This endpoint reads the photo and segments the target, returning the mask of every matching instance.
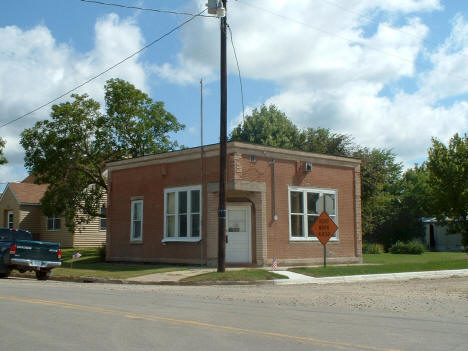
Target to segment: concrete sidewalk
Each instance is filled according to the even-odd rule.
[[[349,283],[356,282],[387,281],[403,281],[413,279],[431,279],[455,277],[468,277],[468,269],[464,269],[460,270],[430,271],[380,274],[359,275],[330,277],[316,278],[288,271],[276,271],[274,272],[286,276],[290,279],[279,279],[273,281],[275,285],[313,284]]]
[[[468,268],[461,270],[432,271],[420,272],[410,272],[400,273],[378,274],[343,276],[316,278],[293,272],[284,270],[278,270],[273,272],[288,277],[288,279],[278,279],[270,281],[255,281],[249,282],[250,284],[269,283],[276,285],[290,285],[313,284],[323,284],[342,283],[380,281],[401,281],[413,279],[432,279],[454,277],[468,277]],[[194,268],[186,270],[152,274],[143,276],[130,278],[125,281],[130,282],[134,282],[148,284],[163,284],[172,283],[176,284],[184,278],[205,273],[215,272],[216,268]],[[237,270],[243,268],[227,268],[227,270]],[[237,282],[240,284],[244,284],[248,282]],[[235,284],[235,282],[229,282],[229,284]]]

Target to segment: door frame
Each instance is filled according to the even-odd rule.
[[[228,214],[230,209],[242,208],[246,209],[247,215],[246,222],[247,220],[246,226],[248,237],[247,241],[248,243],[248,260],[245,262],[229,262],[226,260],[226,263],[233,264],[240,263],[238,264],[246,263],[250,264],[253,262],[252,251],[252,218],[251,220],[252,214],[252,207],[250,203],[242,202],[238,203],[228,203],[226,207],[227,211],[226,226],[226,235],[229,236],[228,227]],[[227,247],[226,249],[226,257],[227,259]]]

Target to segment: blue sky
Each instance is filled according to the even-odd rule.
[[[468,2],[459,0],[346,0],[230,0],[228,4],[228,21],[231,26],[243,78],[246,113],[262,104],[275,104],[301,127],[324,127],[353,136],[356,143],[365,146],[393,149],[406,167],[424,160],[432,136],[446,141],[455,133],[466,133],[468,129],[468,64]],[[61,94],[114,64],[184,21],[187,17],[111,7],[74,0],[3,0],[0,5],[0,119],[3,123],[23,114]],[[148,93],[154,100],[163,101],[167,109],[186,125],[186,130],[173,136],[181,144],[191,147],[200,144],[199,80],[204,79],[205,143],[217,143],[219,136],[219,21],[214,18],[197,18],[172,35],[78,91],[102,101],[104,81],[115,76],[126,79]],[[18,142],[20,131],[49,116],[50,106],[1,129],[0,134],[8,142],[5,152],[10,164],[0,167],[0,182],[19,181],[27,174],[23,164],[23,152]],[[242,120],[242,107],[237,71],[232,50],[228,48],[228,125],[232,128]],[[195,13],[203,9],[206,0],[108,0],[116,3],[158,9]]]

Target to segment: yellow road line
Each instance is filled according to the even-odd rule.
[[[307,342],[322,346],[331,346],[337,349],[350,350],[390,351],[403,351],[398,349],[392,349],[347,343],[322,339],[292,335],[281,333],[257,330],[253,330],[215,324],[190,320],[178,319],[166,317],[131,314],[127,312],[116,310],[90,306],[74,304],[58,301],[20,298],[11,296],[0,296],[0,299],[10,300],[10,301],[43,305],[49,306],[53,306],[82,311],[110,315],[116,315],[130,319],[138,319],[155,322],[164,322],[173,324],[186,325],[194,327],[199,327],[230,331],[230,332],[254,335],[268,337],[272,337],[299,341],[300,342]]]

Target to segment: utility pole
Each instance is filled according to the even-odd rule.
[[[227,215],[226,208],[226,180],[227,146],[227,74],[226,51],[226,42],[227,35],[226,31],[227,23],[226,15],[221,17],[220,24],[221,49],[220,52],[220,93],[221,97],[220,108],[220,156],[219,189],[218,223],[218,272],[225,272],[226,234],[226,219]],[[222,0],[222,5],[226,11],[227,0]]]

